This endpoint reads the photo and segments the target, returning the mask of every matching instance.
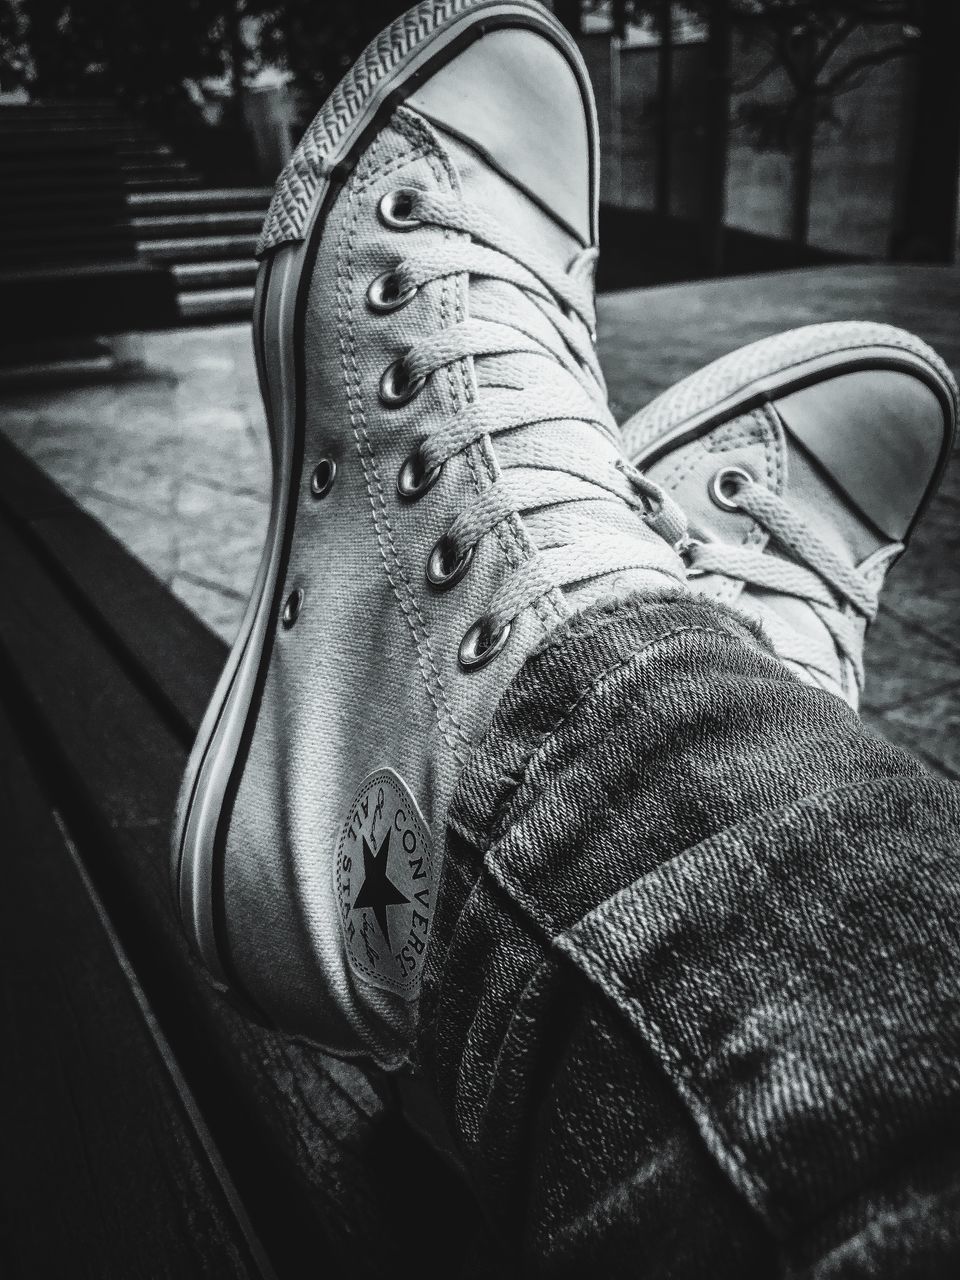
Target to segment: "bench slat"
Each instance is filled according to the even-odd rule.
[[[392,1088],[357,1069],[256,1027],[226,1004],[202,979],[175,922],[167,868],[169,821],[188,747],[161,702],[171,696],[172,666],[163,675],[164,695],[141,675],[150,660],[148,640],[123,617],[125,606],[108,615],[112,562],[117,575],[115,603],[126,599],[123,578],[132,571],[104,532],[98,574],[89,573],[89,561],[97,555],[93,529],[70,586],[64,576],[73,566],[65,531],[57,540],[50,531],[75,519],[69,499],[51,493],[22,458],[17,468],[0,465],[0,661],[13,695],[18,730],[49,763],[46,772],[86,863],[221,1151],[255,1228],[279,1274],[300,1275],[304,1258],[318,1258],[361,1274],[383,1274],[403,1260],[409,1245],[412,1206],[397,1184],[415,1188],[416,1217],[430,1205],[431,1231],[417,1233],[418,1265],[434,1264],[453,1276],[472,1236],[476,1214],[467,1192],[399,1120]],[[163,610],[151,617],[160,651],[167,651]],[[34,494],[34,515],[24,494]]]
[[[184,744],[191,744],[227,654],[226,646],[156,576],[97,521],[81,509],[52,480],[4,438],[0,436],[0,496],[12,525],[43,561],[47,574],[97,629],[119,663],[126,664],[150,690],[150,697]]]
[[[15,1276],[76,1275],[80,1259],[84,1274],[186,1278],[214,1273],[240,1277],[263,1275],[233,1214],[230,1195],[210,1163],[71,856],[67,842],[0,706],[0,827],[3,831],[4,890],[0,897],[0,959],[5,977],[2,1126],[4,1159],[0,1162],[0,1195],[5,1221],[0,1258]]]

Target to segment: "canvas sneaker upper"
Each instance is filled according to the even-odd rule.
[[[290,382],[279,391],[267,380],[275,419],[296,399],[297,459],[282,515],[289,525],[277,610],[226,813],[219,877],[222,948],[232,984],[277,1025],[340,1054],[362,1055],[390,1068],[410,1060],[417,1000],[441,867],[446,813],[455,782],[507,684],[531,650],[572,613],[615,591],[684,589],[685,569],[675,549],[684,523],[673,502],[625,461],[594,348],[595,120],[572,54],[534,33],[506,28],[485,37],[376,123],[312,225],[286,237],[282,217],[267,223],[265,273],[283,271],[284,254],[310,254],[294,322],[267,337],[289,352]],[[554,105],[548,113],[507,103],[521,150],[493,156],[488,117],[504,112],[504,95],[534,92]],[[544,155],[564,155],[563,208],[552,208]],[[538,74],[528,85],[513,72],[518,53]],[[262,321],[272,323],[269,279]]]
[[[856,709],[863,684],[863,634],[877,613],[880,588],[946,463],[956,419],[957,390],[952,377],[938,356],[916,337],[893,327],[870,323],[833,323],[806,327],[753,344],[719,360],[662,395],[624,425],[625,444],[636,465],[673,495],[689,517],[691,541],[686,554],[693,590],[736,606],[760,622],[778,656],[802,679],[840,696]]]

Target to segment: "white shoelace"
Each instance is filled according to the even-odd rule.
[[[471,498],[444,536],[445,560],[452,564],[470,554],[478,541],[513,512],[538,514],[537,552],[512,572],[492,598],[483,621],[488,638],[504,631],[522,611],[557,586],[566,587],[633,570],[658,572],[680,584],[685,572],[674,548],[685,533],[685,520],[674,501],[627,463],[621,454],[619,430],[606,405],[603,380],[592,338],[595,322],[592,290],[576,278],[594,251],[584,250],[568,275],[506,233],[495,219],[455,198],[411,190],[410,220],[464,233],[471,239],[450,239],[402,260],[393,273],[398,294],[403,295],[435,280],[463,273],[510,285],[521,291],[550,323],[544,327],[521,305],[505,320],[467,318],[414,343],[402,360],[409,384],[419,384],[444,367],[473,356],[478,390],[477,398],[430,433],[419,446],[418,473],[423,476],[484,437],[510,437],[509,462],[498,456],[501,472],[490,488]],[[553,439],[523,429],[549,423],[564,424]]]
[[[859,689],[863,686],[862,640],[865,626],[876,617],[879,591],[868,583],[861,571],[843,561],[784,500],[756,481],[739,480],[729,500],[766,530],[773,542],[789,559],[758,549],[734,546],[720,542],[692,540],[685,553],[691,571],[722,575],[771,592],[796,598],[808,604],[827,630],[835,646],[834,654],[826,655],[815,639],[786,626],[777,627],[776,646],[781,657],[835,678],[836,654],[850,662]]]

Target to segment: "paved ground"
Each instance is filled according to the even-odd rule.
[[[229,641],[236,631],[255,571],[268,517],[269,455],[248,326],[236,325],[144,335],[140,344],[150,375],[130,382],[40,394],[8,395],[0,405],[0,429],[48,471],[86,509],[99,519],[212,627]]]
[[[125,384],[7,397],[0,406],[0,429],[35,459],[227,640],[234,634],[256,566],[267,518],[268,454],[248,330],[238,325],[145,336],[143,343],[150,376]],[[624,418],[678,378],[731,349],[775,331],[823,319],[872,318],[903,325],[923,335],[960,373],[960,271],[941,268],[852,267],[710,282],[607,295],[601,301],[600,343],[617,417]],[[960,468],[954,465],[914,544],[894,572],[868,646],[867,718],[888,736],[917,752],[934,768],[960,779]]]

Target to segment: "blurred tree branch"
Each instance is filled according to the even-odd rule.
[[[260,44],[262,52],[277,64],[289,70],[311,109],[318,108],[362,49],[387,25],[411,6],[407,0],[291,0],[247,0],[248,11],[260,20]]]
[[[164,0],[163,4],[132,5],[126,0],[83,0],[82,5],[66,0],[0,0],[0,29],[17,32],[21,79],[36,96],[109,96],[134,105],[168,102],[183,95],[183,81],[221,75],[228,69],[229,51],[224,38],[228,20],[236,12],[237,0]],[[5,58],[7,70],[18,70]]]
[[[28,84],[32,71],[32,66],[27,38],[27,24],[17,0],[0,0],[0,86],[8,91],[13,84],[20,88]]]
[[[737,121],[746,127],[757,149],[777,149],[790,156],[792,179],[790,230],[792,241],[800,247],[808,240],[813,158],[817,129],[823,123],[837,120],[831,104],[834,98],[860,84],[871,71],[910,51],[912,45],[904,37],[878,44],[871,29],[904,27],[917,19],[917,0],[737,0],[734,18],[748,46],[752,41],[766,46],[772,55],[740,90],[752,93],[780,71],[789,87],[788,95],[740,102]],[[836,59],[857,33],[869,43],[836,67]]]

